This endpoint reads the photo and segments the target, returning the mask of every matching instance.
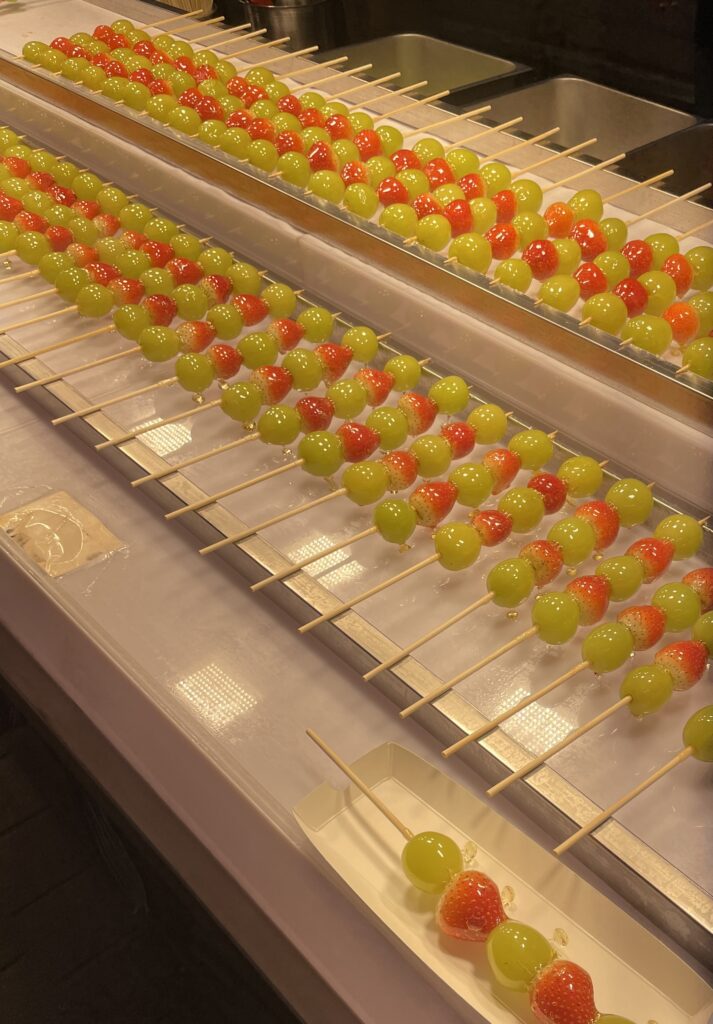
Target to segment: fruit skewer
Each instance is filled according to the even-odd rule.
[[[713,763],[713,705],[708,705],[693,714],[684,726],[682,737],[683,747],[677,754],[657,770],[615,802],[580,828],[570,837],[554,849],[555,855],[561,856],[583,838],[591,833],[648,788],[690,757],[694,757],[705,763]]]

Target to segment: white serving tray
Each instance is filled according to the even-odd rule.
[[[506,907],[509,916],[538,928],[566,958],[581,964],[593,976],[597,1006],[601,1012],[616,1013],[642,1024],[707,1024],[713,1012],[713,990],[678,957],[617,906],[484,803],[427,762],[395,743],[380,745],[354,763],[353,768],[414,832],[432,828],[451,835],[461,846],[473,842],[478,850],[469,866],[488,873],[513,901]],[[532,1024],[527,994],[509,992],[494,983],[482,944],[462,942],[443,936],[436,927],[434,912],[438,897],[417,892],[407,881],[399,866],[403,837],[354,786],[335,788],[326,781],[295,807],[297,821],[314,846],[387,933],[427,970],[466,1019],[473,1019],[473,1010],[493,1024],[512,1024],[513,1019]]]

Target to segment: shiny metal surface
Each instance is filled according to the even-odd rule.
[[[621,172],[627,176],[643,180],[655,174],[662,168],[672,168],[676,171],[670,185],[671,191],[681,195],[705,181],[713,179],[713,121],[692,126],[638,148],[629,153],[620,166]],[[704,193],[697,201],[704,205],[713,206],[713,196]]]
[[[335,39],[334,33],[333,0],[293,0],[285,3],[277,2],[270,4],[255,4],[245,0],[240,0],[236,5],[237,20],[241,22],[249,21],[253,29],[267,28],[267,38],[274,39],[290,36],[290,48],[295,50],[316,44],[323,48],[334,45]]]
[[[490,100],[493,108],[488,115],[495,123],[522,115],[529,134],[533,135],[559,124],[561,129],[557,136],[557,145],[565,148],[578,143],[587,137],[596,137],[598,141],[587,150],[585,155],[595,159],[604,159],[619,151],[626,152],[696,123],[694,116],[577,77],[559,76]],[[696,184],[707,179],[698,177]]]

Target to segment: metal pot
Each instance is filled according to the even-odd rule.
[[[267,37],[272,39],[290,36],[290,44],[293,49],[300,49],[317,43],[322,49],[335,45],[335,31],[333,5],[333,0],[272,0],[255,3],[248,0],[239,0],[241,10],[240,21],[249,20],[254,29],[267,28]]]

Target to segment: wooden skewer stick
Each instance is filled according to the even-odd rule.
[[[311,72],[315,70],[321,70],[339,65],[348,61],[349,57],[345,55],[331,60],[315,64],[311,67],[302,69],[295,72],[286,72],[280,75],[273,76],[278,80],[285,78],[292,78],[296,80],[298,74]],[[346,73],[355,73],[348,71],[340,71],[333,74],[317,79],[310,83],[299,83],[297,88],[312,88],[313,86],[332,79]],[[368,69],[374,65],[367,65]]]
[[[42,386],[48,385],[93,368],[111,363],[142,351],[138,345],[128,349],[93,360],[88,363],[78,365],[46,377],[28,382],[15,388],[16,393],[21,393]]]
[[[605,169],[620,162],[626,155],[625,153],[620,153],[604,161],[591,165],[560,180],[549,184],[542,189],[543,194],[554,188],[578,179],[592,172]]]
[[[207,555],[225,546],[238,543],[276,524],[315,508],[347,493],[347,488],[340,488],[277,515],[235,534],[226,537],[206,547],[199,549],[199,554]]]
[[[643,220],[649,219],[659,212],[677,203],[689,200],[709,190],[712,186],[713,182],[708,182],[683,194],[670,199],[628,221],[627,226],[629,227]]]
[[[694,747],[688,746],[678,752],[673,758],[614,803],[607,808],[553,850],[556,856],[560,856],[566,852],[581,839],[589,834],[669,772],[694,754]]]
[[[239,37],[242,42],[243,41],[262,36],[266,34],[267,29],[263,28],[250,33],[246,33]],[[213,48],[213,46],[209,47],[200,47],[198,51],[199,53],[203,53]],[[237,40],[231,39],[230,42],[233,42]],[[220,53],[218,53],[219,57]]]
[[[124,394],[107,399],[95,404],[51,420],[52,425],[57,426],[78,418],[84,418],[128,399],[143,395],[170,385],[176,382],[177,377],[170,377],[134,390],[128,394]]]
[[[201,28],[215,24],[225,22],[225,16],[217,16],[201,22],[200,25],[193,24],[185,26],[185,30],[195,27]],[[189,42],[196,42],[199,40],[190,38]]]
[[[203,9],[201,7],[182,14],[176,15],[161,19],[157,21],[149,23],[143,25],[143,30],[150,28],[155,28],[186,19],[200,17],[203,13]]]
[[[164,418],[157,422],[151,422],[143,425],[115,438],[100,443],[94,446],[98,450],[122,444],[151,431],[211,410],[220,404],[220,399],[216,399],[188,410],[184,410],[169,417]]]
[[[365,88],[377,87],[383,84],[401,77],[401,72],[395,72],[371,81],[364,81],[352,87],[330,95],[330,101],[346,96],[359,91]]]
[[[56,295],[57,293],[55,288],[49,288],[29,295],[16,297],[3,303],[0,303],[0,310],[16,305],[22,304],[26,302],[32,302],[51,295]]]
[[[416,90],[428,86],[428,80],[423,80],[400,88],[395,90],[390,90],[383,95],[375,97],[369,101],[369,105],[371,106],[383,99],[388,98],[390,99],[398,96],[407,94]]]
[[[365,674],[363,677],[367,682],[381,672],[389,669],[412,653],[420,647],[456,624],[472,612],[489,603],[494,596],[493,592],[488,592],[445,621],[402,649],[395,655],[381,663]]]
[[[255,485],[273,478],[284,473],[300,467],[303,463],[304,459],[298,459],[265,472],[248,480],[168,513],[164,517],[169,520],[190,512],[197,511],[222,499]]]
[[[264,67],[289,59],[298,57],[310,54],[319,50],[319,45],[313,45],[296,51],[286,53],[274,58],[272,58],[268,61],[261,62],[261,66]]]
[[[411,840],[414,834],[343,760],[310,728],[305,731],[309,737],[371,802],[401,834],[407,841]]]
[[[31,326],[37,323],[46,321],[54,317],[69,314],[77,311],[77,305],[72,305],[53,312],[40,315],[27,320],[0,327],[0,334],[7,334],[25,327]]]
[[[529,695],[514,706],[465,736],[444,750],[441,755],[446,758],[456,753],[469,743],[478,739],[539,699],[570,680],[575,676],[590,667],[590,662],[583,661],[534,693]]]
[[[713,219],[709,219],[703,223],[682,233],[676,237],[679,242],[689,237],[697,235],[702,231],[713,225]]]
[[[517,170],[516,175],[525,174],[549,163],[568,156],[573,155],[597,141],[596,136],[561,151],[551,153],[548,156]]]
[[[84,340],[98,336],[115,330],[114,324],[106,326],[89,331],[58,342],[51,343],[41,347],[23,353],[17,356],[6,359],[0,363],[0,369],[30,360],[48,352],[55,351],[69,346]]]
[[[466,111],[458,115],[451,115],[448,117],[421,127],[412,129],[404,134],[404,139],[415,134],[420,134],[428,132],[445,125],[450,125],[474,116],[490,111],[492,106],[488,104],[483,106]]]
[[[345,541],[333,544],[319,552],[290,565],[276,573],[269,576],[251,586],[251,591],[258,591],[271,584],[292,575],[332,554],[349,546],[378,532],[377,526],[372,526],[352,536]]]
[[[600,724],[617,711],[631,702],[631,696],[626,696],[600,713],[585,724],[575,729],[558,743],[552,746],[542,754],[531,759],[523,766],[486,791],[488,796],[493,797],[497,795],[514,782],[523,778],[535,769],[582,736]]]
[[[466,144],[489,135],[501,132],[522,122],[524,117],[519,116],[501,124],[495,125],[479,131],[445,147],[446,153],[455,149],[460,148]]]
[[[386,119],[393,118],[397,115],[420,106],[435,102],[446,97],[450,94],[450,90],[443,90],[429,96],[416,100],[395,108],[378,116],[374,120],[375,124],[382,120]]]
[[[533,636],[537,634],[537,626],[532,626],[463,671],[421,698],[400,712],[400,717],[405,718],[410,716],[421,708],[447,693],[463,680],[494,661],[501,656]]]
[[[6,276],[0,277],[0,285],[18,281],[31,277],[39,275],[40,271],[36,269],[30,271],[26,271]]]
[[[636,183],[602,198],[602,203],[609,203],[641,188],[654,185],[673,175],[675,170],[669,169],[644,180]]]
[[[536,144],[550,138],[560,131],[560,126],[552,128],[537,135],[521,141],[488,155],[488,160],[497,159],[505,155],[522,148]]]
[[[236,57],[262,49],[278,46],[289,41],[291,37],[287,36],[254,46],[241,49],[226,55],[223,59],[227,60]]]
[[[187,41],[193,46],[199,43],[203,43],[211,39],[215,39],[219,37],[225,37],[243,30],[244,25],[238,25],[230,28],[221,28],[221,29],[196,38],[191,38]],[[260,29],[257,34],[265,34],[266,29]],[[224,21],[224,18],[215,19],[215,22],[220,21]],[[256,33],[250,33],[251,38]],[[212,22],[207,22],[203,24],[209,24]]]
[[[207,453],[201,453],[185,459],[166,468],[144,476],[131,481],[131,486],[136,487],[178,472],[187,467],[214,456],[231,450],[244,444],[259,439],[259,432],[253,432],[213,449]]]
[[[440,556],[437,552],[433,554],[385,581],[363,592],[352,599],[339,605],[333,610],[322,615],[299,627],[298,631],[305,634],[319,625],[343,614],[362,602],[404,579],[418,571],[439,560]]]
[[[314,86],[322,82],[346,76],[354,76],[364,71],[367,71],[373,68],[373,63],[368,63],[352,69],[342,69],[332,74],[316,80],[313,82],[302,84],[297,88],[311,91]],[[321,68],[329,65],[330,61],[316,66]],[[291,77],[289,72],[284,77]],[[335,97],[329,96],[330,100]]]

